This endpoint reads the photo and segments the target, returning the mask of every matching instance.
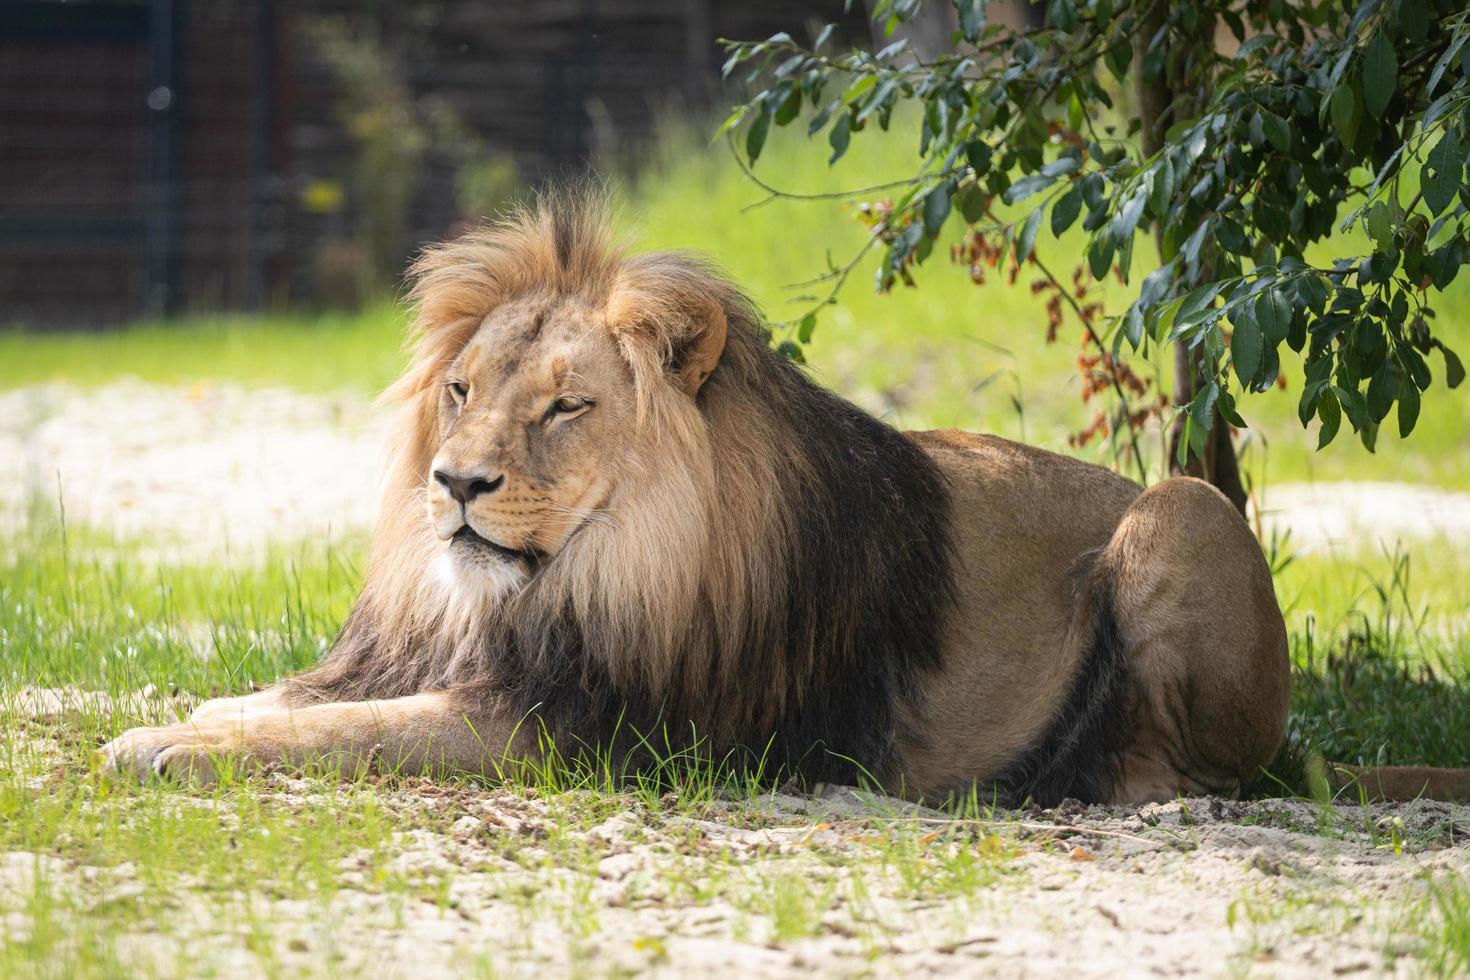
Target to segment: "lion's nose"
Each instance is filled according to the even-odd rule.
[[[456,501],[463,505],[467,504],[480,495],[492,493],[499,489],[504,483],[504,474],[487,479],[486,474],[478,473],[459,475],[436,469],[433,473],[434,479],[445,488]]]

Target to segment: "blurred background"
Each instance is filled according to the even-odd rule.
[[[851,43],[869,32],[861,4],[848,13],[840,0],[495,0],[407,0],[402,3],[250,0],[11,0],[0,5],[0,317],[8,324],[46,330],[111,326],[146,317],[225,310],[263,310],[294,306],[353,309],[394,283],[414,249],[496,210],[537,179],[594,163],[608,172],[634,171],[663,119],[676,115],[706,116],[730,100],[719,79],[719,37],[752,38],[835,19]]]

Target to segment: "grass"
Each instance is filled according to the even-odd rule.
[[[402,367],[403,322],[391,305],[386,304],[358,314],[275,314],[267,316],[217,315],[166,322],[139,323],[123,331],[44,333],[0,330],[0,389],[47,381],[91,386],[128,376],[171,385],[208,381],[231,381],[257,387],[282,386],[308,391],[349,390],[372,393],[384,387]]]
[[[1426,898],[1411,920],[1411,927],[1423,944],[1425,952],[1424,963],[1429,975],[1444,977],[1464,976],[1470,973],[1470,887],[1463,879],[1445,876],[1428,881]]]

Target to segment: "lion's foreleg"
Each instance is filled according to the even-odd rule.
[[[216,698],[202,702],[191,713],[188,720],[194,722],[236,720],[285,708],[288,703],[285,698],[285,690],[281,687],[275,687],[241,696]]]
[[[248,770],[274,765],[320,768],[354,776],[367,772],[400,773],[468,772],[496,776],[534,750],[536,743],[534,720],[524,725],[493,707],[474,704],[450,690],[392,699],[243,711],[227,711],[169,727],[132,729],[102,748],[104,769],[144,779],[153,775],[210,782],[227,766]]]

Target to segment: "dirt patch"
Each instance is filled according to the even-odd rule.
[[[109,938],[118,955],[164,975],[223,968],[246,976],[267,972],[446,976],[473,973],[693,976],[898,975],[1086,976],[1239,974],[1258,967],[1272,975],[1414,974],[1434,947],[1424,936],[1436,913],[1424,897],[1439,884],[1470,875],[1470,807],[1434,802],[1364,806],[1283,800],[1184,799],[1165,804],[1002,811],[968,820],[847,787],[713,799],[702,803],[583,791],[558,792],[386,778],[345,784],[278,773],[255,778],[246,788],[271,810],[295,813],[350,813],[368,803],[390,818],[387,845],[348,850],[319,894],[282,896],[267,865],[246,889],[222,888],[206,874],[103,864],[21,849],[0,855],[0,919],[10,942],[22,941],[37,925],[26,904],[40,877],[68,903],[50,918],[102,923],[121,902],[143,909]],[[23,729],[34,751],[55,762],[34,791],[87,776],[67,767],[67,707]],[[247,813],[199,790],[159,789],[167,806],[200,810],[230,839],[258,832]],[[103,796],[87,807],[126,807],[140,798]],[[300,859],[289,837],[279,843],[282,866]]]
[[[372,887],[385,868],[366,855],[342,862],[340,889],[324,901],[272,898],[269,891],[227,899],[207,913],[188,911],[209,889],[206,881],[171,896],[184,913],[159,932],[142,929],[120,938],[125,946],[163,965],[207,939],[247,974],[261,969],[260,953],[231,948],[231,928],[247,906],[270,922],[269,960],[291,972],[324,966],[354,975],[385,963],[412,964],[414,976],[450,976],[476,966],[511,972],[756,976],[985,973],[1000,976],[1218,975],[1260,965],[1282,977],[1412,969],[1414,900],[1431,877],[1470,874],[1470,812],[1434,804],[1335,810],[1332,830],[1319,831],[1320,813],[1292,800],[1230,805],[1226,817],[1202,819],[1219,801],[1185,799],[1165,806],[1009,815],[979,825],[924,817],[928,833],[913,838],[899,802],[872,798],[855,808],[849,789],[831,791],[838,801],[772,796],[695,817],[660,813],[628,800],[615,816],[547,844],[553,822],[573,807],[509,792],[461,792],[451,800],[400,788],[381,791],[386,805],[405,816],[424,810],[458,813],[449,832],[414,830],[395,835],[386,868],[420,884],[421,895],[389,893]],[[64,866],[55,859],[13,852],[0,865],[0,893],[24,894],[38,871],[100,904],[141,887],[131,870]],[[1399,853],[1347,828],[1397,819],[1430,837]],[[316,784],[276,776],[261,791],[284,805],[323,792]],[[963,852],[974,851],[987,879],[968,886],[945,877]],[[900,835],[911,840],[900,858],[886,853]],[[24,917],[11,917],[11,929],[25,930]]]
[[[165,536],[186,556],[253,555],[266,543],[341,533],[369,526],[376,511],[380,454],[386,431],[383,413],[364,399],[348,395],[311,396],[283,390],[255,390],[232,385],[197,385],[186,389],[122,381],[90,391],[52,383],[0,392],[0,529],[18,527],[36,501],[52,510],[60,499],[70,523],[103,528],[124,537]]]
[[[1353,553],[1373,544],[1390,544],[1399,539],[1440,537],[1452,542],[1470,539],[1470,493],[1452,492],[1426,486],[1387,482],[1358,482],[1350,483],[1283,484],[1269,489],[1265,522],[1291,531],[1293,546],[1303,551],[1324,550],[1340,545]]]

